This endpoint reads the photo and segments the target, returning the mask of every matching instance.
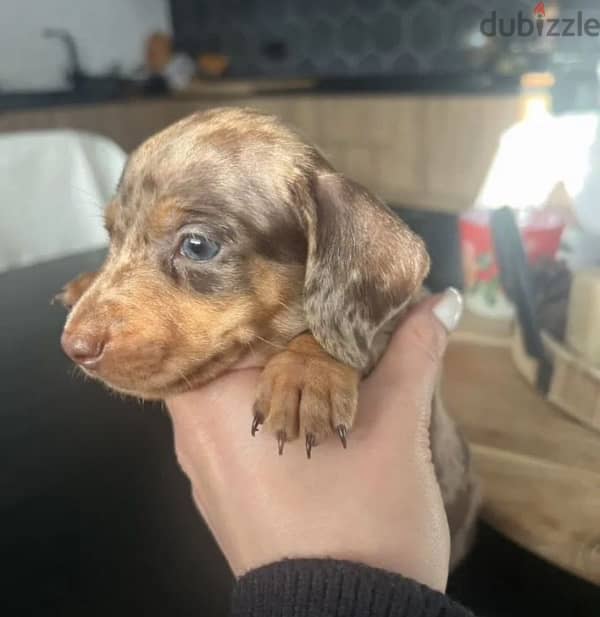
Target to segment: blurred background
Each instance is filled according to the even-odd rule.
[[[65,312],[47,303],[68,279],[101,263],[107,241],[101,224],[103,205],[113,192],[128,154],[150,135],[187,114],[221,105],[251,106],[278,115],[321,148],[334,165],[375,192],[426,239],[434,264],[427,284],[435,291],[452,284],[464,290],[468,309],[448,352],[444,380],[446,403],[470,441],[485,493],[480,533],[473,553],[451,578],[449,593],[484,617],[600,615],[600,10],[596,0],[497,0],[77,0],[0,0],[0,390],[3,395],[0,407],[0,545],[3,604],[15,615],[227,615],[230,573],[191,502],[189,488],[176,463],[168,419],[160,406],[118,399],[73,374],[58,345]]]

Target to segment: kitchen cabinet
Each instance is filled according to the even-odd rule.
[[[148,136],[187,114],[219,105],[251,106],[277,115],[294,126],[309,140],[317,144],[340,170],[347,173],[391,203],[412,207],[454,212],[469,208],[475,199],[496,150],[502,132],[519,119],[519,100],[518,96],[432,96],[389,94],[296,94],[291,95],[195,98],[186,97],[155,100],[135,100],[83,106],[68,106],[43,110],[0,112],[0,132],[57,128],[69,128],[100,133],[109,137],[129,152]]]

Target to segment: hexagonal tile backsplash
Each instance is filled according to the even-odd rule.
[[[481,69],[486,62],[482,49],[489,42],[480,34],[480,21],[496,9],[500,14],[515,16],[519,10],[531,16],[535,1],[521,0],[170,0],[178,47],[193,54],[205,51],[224,53],[231,57],[231,74],[238,76],[370,76],[412,73],[445,73]],[[587,8],[598,0],[561,0],[565,7],[588,3]]]

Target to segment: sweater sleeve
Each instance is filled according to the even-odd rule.
[[[272,617],[286,615],[300,617],[472,617],[471,613],[442,594],[416,582],[393,573],[350,562],[322,559],[294,559],[274,563],[249,572],[238,580],[234,589],[232,603],[232,617]]]

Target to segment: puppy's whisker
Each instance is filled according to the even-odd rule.
[[[284,308],[288,310],[291,310],[291,307],[286,303],[282,300],[278,300],[277,303]]]
[[[85,381],[88,379],[88,375],[83,371],[82,371],[78,365],[72,365],[69,370],[70,376],[73,378],[77,379],[81,379]]]
[[[284,350],[288,348],[284,345],[270,341],[264,338],[259,335],[255,335],[256,338],[269,345],[275,348],[275,349]]]
[[[246,347],[247,347],[250,353],[254,354],[255,351],[250,341],[249,340],[246,344],[245,342]]]
[[[193,387],[190,381],[180,369],[178,369],[177,372],[184,382],[185,382],[189,389],[193,389]]]

